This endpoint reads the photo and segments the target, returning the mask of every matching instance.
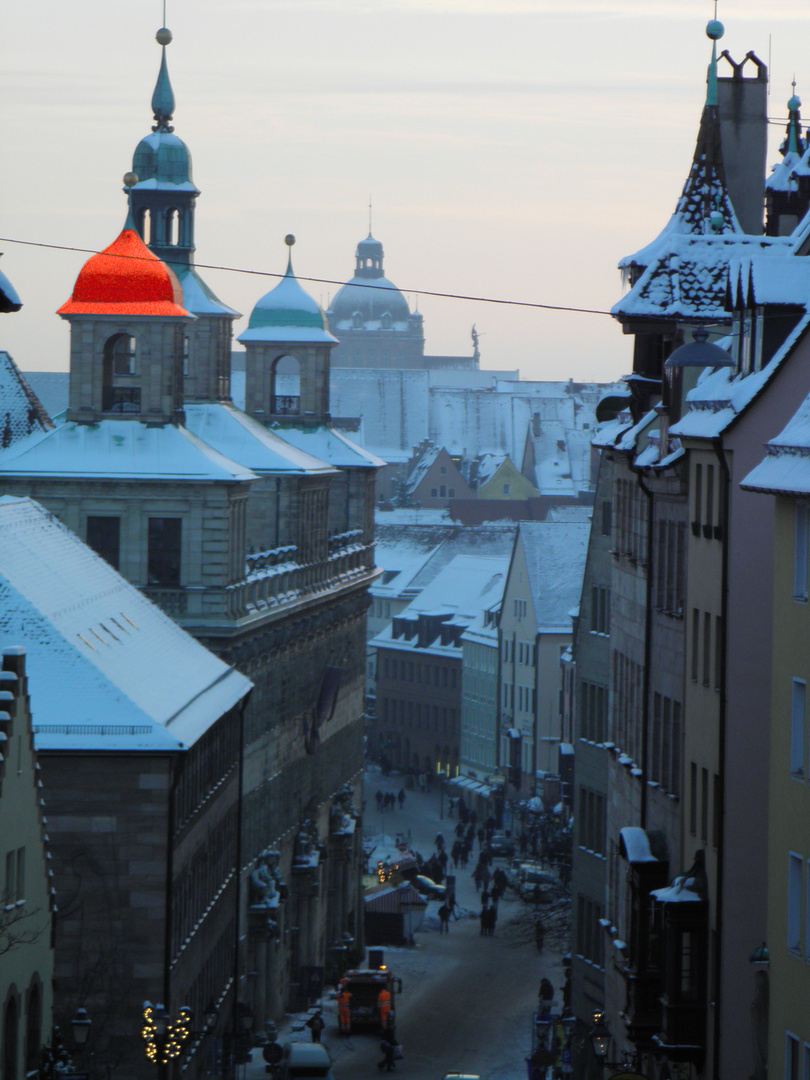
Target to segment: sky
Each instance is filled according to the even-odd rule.
[[[256,0],[167,0],[168,64],[176,101],[174,129],[191,150],[197,188],[196,257],[203,276],[222,301],[243,313],[234,333],[245,329],[250,310],[286,267],[285,234],[295,233],[294,267],[298,276],[342,282],[353,276],[355,245],[368,234],[371,197],[374,235],[384,244],[386,274],[423,313],[427,353],[470,354],[472,324],[480,335],[481,367],[521,371],[521,378],[611,381],[630,370],[630,341],[610,316],[483,302],[505,300],[607,312],[623,293],[616,262],[656,237],[675,207],[694,149],[711,49],[704,27],[715,11],[709,0]],[[0,344],[24,370],[67,370],[69,328],[54,312],[69,296],[86,254],[35,245],[101,250],[117,237],[127,215],[122,183],[138,141],[152,130],[151,97],[161,58],[154,36],[163,21],[163,0],[33,0],[0,8],[0,146],[0,266],[24,301],[21,312],[0,319]],[[721,0],[717,13],[727,29],[721,43],[738,62],[751,49],[771,67],[769,166],[777,160],[793,78],[810,105],[810,7],[798,1]],[[312,282],[306,287],[325,307],[339,286]],[[482,298],[477,300],[417,296],[417,290]]]

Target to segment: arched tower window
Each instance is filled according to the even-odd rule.
[[[151,240],[151,215],[149,209],[145,208],[139,212],[137,224],[138,231],[144,243],[148,246]]]
[[[183,338],[183,372],[184,376],[189,376],[189,365],[190,343],[189,335],[187,333]]]
[[[352,315],[352,324],[353,328],[357,329],[362,327],[363,323],[363,317],[361,311],[355,311]]]
[[[300,410],[300,373],[298,361],[293,356],[285,355],[274,360],[271,372],[271,401],[270,412],[275,415],[297,415]]]
[[[131,385],[128,380],[135,375],[136,359],[136,339],[132,336],[124,333],[115,335],[105,342],[103,358],[103,381],[102,408],[104,412],[120,414],[140,414],[141,398],[140,387]]]
[[[179,211],[175,208],[167,210],[166,227],[166,236],[167,244],[171,246],[177,246],[179,239],[179,226],[180,218]]]

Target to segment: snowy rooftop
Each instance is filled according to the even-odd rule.
[[[590,527],[590,523],[568,522],[520,523],[519,540],[523,546],[528,570],[538,632],[567,633],[571,628],[570,611],[580,600]]]
[[[34,432],[44,432],[51,427],[48,417],[31,387],[8,353],[0,350],[0,445],[8,447]]]
[[[799,408],[780,434],[770,441],[766,447],[767,453],[763,461],[744,478],[741,485],[746,489],[781,494],[807,496],[810,492],[810,394],[801,404]]]
[[[450,615],[449,624],[466,628],[474,624],[482,612],[500,604],[509,564],[508,558],[491,558],[460,555],[447,564],[398,617],[417,621],[420,615]],[[372,641],[371,645],[410,649],[414,647],[413,639],[393,638],[393,626],[388,626]],[[425,651],[459,653],[458,645],[444,645],[434,640]]]
[[[253,472],[224,456],[183,427],[169,424],[154,428],[136,420],[103,420],[94,424],[77,424],[71,421],[43,434],[33,434],[0,453],[0,473],[16,476],[88,477],[224,481],[242,481],[256,479]]]
[[[187,310],[196,315],[221,315],[239,317],[240,313],[224,304],[219,300],[207,284],[201,278],[194,267],[171,264],[181,285],[183,297],[183,305]]]
[[[335,467],[377,468],[386,465],[384,461],[375,455],[359,446],[342,433],[331,426],[323,425],[316,427],[298,427],[286,425],[277,429],[277,435],[285,442],[314,457]]]
[[[725,429],[758,395],[789,356],[810,327],[810,313],[805,314],[765,367],[749,374],[738,373],[731,367],[705,370],[701,375],[696,386],[687,396],[688,412],[670,430],[672,435],[678,437],[713,438],[719,436]]]
[[[415,492],[431,467],[437,459],[441,451],[439,447],[433,446],[428,446],[420,456],[412,470],[407,478],[405,487],[407,492],[411,493]]]
[[[699,319],[703,321],[728,321],[731,317],[725,306],[728,265],[733,259],[742,260],[770,250],[773,255],[789,253],[789,240],[785,237],[750,236],[734,232],[715,235],[688,235],[673,233],[625,296],[612,307],[611,313],[618,318],[641,317]]]
[[[214,448],[217,452],[257,473],[317,474],[334,472],[333,467],[282,437],[280,433],[270,431],[258,421],[229,403],[190,403],[185,406],[187,428],[202,442]]]
[[[377,565],[385,571],[372,588],[373,595],[383,597],[414,597],[432,581],[457,555],[473,555],[486,558],[506,558],[510,556],[517,527],[513,524],[489,524],[478,526],[461,526],[453,523],[434,525],[415,525],[381,524],[378,515],[375,539],[375,556]]]
[[[212,655],[52,516],[31,500],[2,497],[0,501],[0,635],[3,646],[23,646],[27,652],[36,746],[41,750],[122,751],[169,751],[189,746],[250,691],[250,681]]]

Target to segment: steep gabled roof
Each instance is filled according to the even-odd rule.
[[[529,576],[529,583],[538,632],[564,633],[571,630],[570,612],[580,601],[590,527],[590,523],[568,522],[533,522],[519,524],[518,541],[522,546]]]
[[[7,448],[33,432],[50,430],[53,426],[43,407],[24,376],[8,353],[0,350],[0,447]]]

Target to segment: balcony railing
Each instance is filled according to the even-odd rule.
[[[102,392],[102,411],[108,413],[134,415],[141,413],[141,387],[125,387],[105,386]]]
[[[288,395],[273,395],[271,398],[271,415],[284,416],[298,415],[300,411],[300,397]]]
[[[297,548],[291,545],[247,556],[245,579],[225,587],[189,587],[182,590],[143,586],[141,591],[172,617],[187,619],[237,619],[268,612],[296,602],[307,595],[322,592],[368,574],[374,567],[374,546],[362,542],[362,531],[357,531],[330,538],[328,559],[320,562],[303,564],[296,561]]]

